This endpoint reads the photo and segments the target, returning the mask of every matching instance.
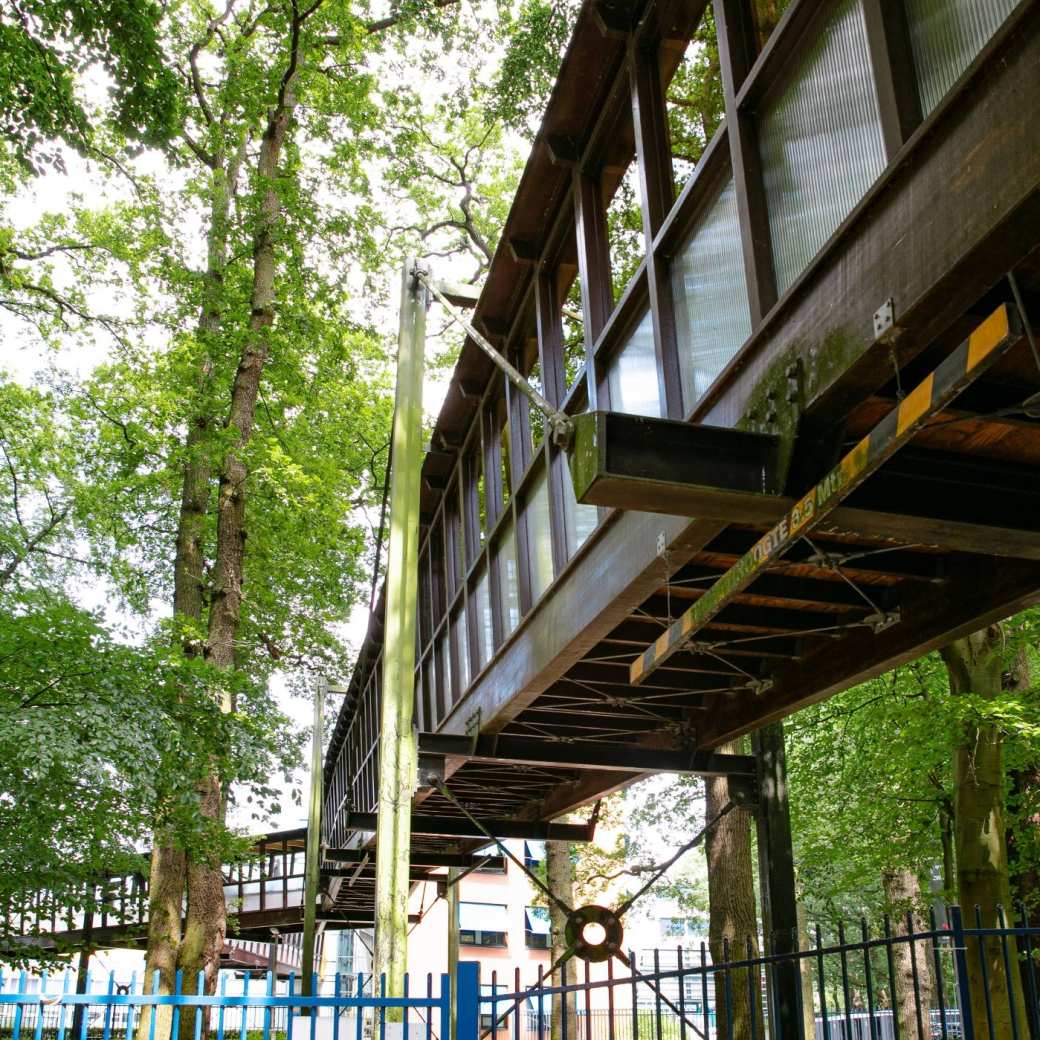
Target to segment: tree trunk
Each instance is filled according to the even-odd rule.
[[[931,1040],[929,1014],[932,998],[932,978],[930,973],[928,944],[923,940],[912,943],[897,943],[893,945],[893,962],[895,970],[892,999],[893,1011],[899,1025],[899,1036],[904,1040]],[[904,867],[883,872],[882,884],[886,902],[895,922],[893,934],[897,936],[909,934],[907,914],[911,915],[912,928],[916,932],[925,930],[925,924],[919,913],[922,895],[917,875]]]
[[[753,0],[753,9],[756,33],[759,49],[763,48],[781,18],[785,4],[778,0]]]
[[[996,908],[1011,906],[1004,815],[1004,772],[1002,734],[994,724],[966,722],[954,752],[955,845],[958,895],[968,928],[974,926],[975,906],[980,908],[984,928],[996,924]],[[1009,989],[1000,940],[967,940],[968,981],[977,1040],[1001,1040],[1012,1035],[1012,1001],[1019,1024],[1025,1022],[1025,1009],[1017,982]],[[1003,632],[999,626],[992,626],[943,647],[941,653],[948,672],[951,694],[958,696],[972,694],[990,701],[1001,693]],[[987,996],[992,1015],[993,1032],[988,1031]],[[1012,964],[1017,960],[1014,940],[1009,941]]]
[[[218,487],[216,552],[205,656],[208,662],[223,671],[232,671],[236,664],[235,645],[241,620],[246,538],[246,484],[248,473],[243,453],[252,435],[262,372],[270,351],[269,332],[274,320],[276,263],[275,239],[282,215],[277,183],[279,163],[295,107],[293,87],[295,65],[284,80],[281,95],[261,141],[257,172],[260,218],[253,244],[253,278],[249,327],[234,379],[226,427],[233,433],[225,456]],[[227,914],[220,861],[208,860],[188,866],[188,906],[179,962],[186,992],[195,992],[199,971],[204,975],[207,993],[213,992],[227,929]],[[222,822],[225,808],[221,779],[214,772],[200,786],[200,814],[205,818]],[[228,692],[220,691],[219,709],[227,714],[233,707]]]
[[[199,635],[204,609],[204,580],[205,560],[202,533],[210,496],[211,476],[204,443],[213,419],[207,404],[213,367],[212,354],[221,330],[224,304],[223,290],[227,261],[230,206],[236,189],[244,148],[244,143],[228,163],[220,152],[215,157],[210,183],[210,221],[207,237],[207,266],[203,279],[202,300],[197,329],[202,347],[196,408],[186,434],[181,499],[175,541],[173,609],[175,621],[185,625],[184,653],[192,657],[200,651]],[[149,881],[149,923],[146,958],[146,978],[150,987],[156,970],[159,974],[158,993],[173,993],[182,933],[182,914],[187,874],[187,859],[170,834],[160,829],[155,834]],[[169,1036],[173,1009],[161,1006],[156,1012],[156,1036]],[[151,1033],[150,1008],[143,1007],[139,1020],[138,1037],[147,1038]]]
[[[574,907],[574,866],[568,842],[546,841],[546,870],[547,886],[554,896],[570,907]],[[577,1027],[576,1004],[573,994],[568,994],[565,999],[553,999],[551,1006],[550,1040],[577,1040]],[[549,908],[551,939],[551,953],[550,962],[554,963],[567,949],[565,934],[567,917],[559,907],[550,901]],[[579,962],[571,958],[565,966],[567,984],[578,982],[575,972],[579,970]],[[550,981],[548,985],[560,985],[563,976],[561,971],[559,979]]]
[[[753,956],[758,956],[757,929],[751,845],[751,815],[747,809],[737,808],[728,813],[706,836],[709,900],[709,941],[712,963],[746,959],[749,939]],[[749,1000],[747,969],[716,975],[716,1003],[719,1040],[748,1040],[752,1035],[752,1015],[756,1016],[754,1036],[762,1037],[761,1002],[757,977],[750,982],[755,999]],[[709,820],[719,813],[730,800],[728,778],[710,776],[706,781],[706,815]],[[742,749],[740,741],[732,741],[717,748],[720,753],[738,754]]]

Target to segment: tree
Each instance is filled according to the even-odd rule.
[[[1001,700],[1002,690],[1019,686],[1017,668],[1021,666],[1021,655],[1013,653],[1006,680],[1007,633],[997,624],[944,646],[940,654],[948,671],[951,695],[972,700],[975,706],[964,720],[955,749],[955,833],[958,896],[969,915],[978,907],[983,927],[999,926],[998,908],[1011,908],[1005,823],[1005,780],[1002,728],[987,715],[990,704]],[[968,981],[977,1034],[989,1040],[1011,1034],[1013,1015],[1019,1023],[1026,1021],[1023,993],[1003,971],[1003,952],[1000,940],[967,940]],[[969,917],[968,928],[976,925]]]
[[[574,864],[570,844],[558,841],[547,841],[545,845],[545,870],[547,886],[550,892],[566,906],[575,908]],[[561,1040],[565,1037],[577,1037],[577,1009],[574,995],[561,993],[561,999],[552,1001],[550,1028],[551,1040]],[[549,902],[548,907],[551,939],[550,962],[555,963],[566,953],[568,946],[565,935],[567,916],[557,903]],[[577,960],[570,959],[563,970],[568,984],[572,985],[579,981],[575,974],[579,969]],[[549,985],[564,985],[564,973],[558,979],[550,980]]]
[[[737,807],[728,813],[708,833],[705,844],[708,866],[710,915],[709,926],[709,944],[714,965],[759,956],[751,845],[751,813],[746,809]],[[722,980],[732,993],[725,1001],[717,1001],[719,1036],[731,1040],[743,1040],[754,1035],[762,1035],[761,1008],[757,984],[749,986],[747,975],[749,968],[730,971]],[[710,821],[720,814],[731,800],[728,777],[709,777],[705,779],[706,815]],[[740,754],[740,740],[719,746],[719,753]]]
[[[8,959],[23,960],[31,950],[15,938],[24,930],[34,932],[50,918],[76,921],[110,900],[100,880],[107,875],[140,873],[143,865],[138,851],[163,797],[173,801],[186,844],[210,841],[191,811],[198,751],[219,760],[223,773],[259,804],[271,804],[271,778],[294,761],[295,746],[283,718],[252,683],[238,688],[239,711],[216,728],[211,722],[210,676],[204,665],[187,661],[160,636],[131,644],[93,612],[71,601],[65,588],[90,574],[89,562],[80,557],[85,529],[81,519],[91,499],[82,464],[82,430],[59,396],[4,380],[0,385],[0,637],[0,820],[5,837],[0,902],[9,910],[35,902],[23,919],[5,911],[0,924],[0,942]],[[241,844],[229,837],[222,841],[221,853],[233,861],[241,855]]]
[[[175,76],[163,63],[158,28],[163,9],[149,0],[12,0],[0,9],[0,88],[0,138],[23,166],[34,169],[47,165],[64,167],[58,141],[84,156],[110,158],[102,149],[103,140],[85,97],[84,76],[95,68],[103,71],[111,103],[110,118],[123,138],[147,145],[163,145],[176,126],[178,94]]]

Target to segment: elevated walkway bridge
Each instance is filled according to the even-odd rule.
[[[469,865],[486,840],[459,809],[460,804],[500,837],[586,839],[593,826],[550,821],[655,771],[722,773],[756,784],[763,757],[717,753],[719,746],[1033,603],[1040,597],[1040,376],[1029,320],[1040,326],[1040,3],[1030,0],[794,0],[763,44],[743,0],[714,0],[725,118],[684,180],[671,152],[668,89],[707,10],[705,0],[587,0],[576,27],[472,321],[578,428],[569,452],[545,435],[545,421],[470,339],[463,347],[423,465],[415,709],[423,775],[443,776],[450,798],[428,783],[414,794],[412,877]],[[373,615],[325,758],[321,919],[330,927],[372,926],[383,603]],[[228,896],[243,942],[302,927],[303,831],[263,839],[253,877],[228,876]],[[866,453],[868,477],[835,493],[833,510],[804,537],[763,537],[887,416],[898,452]],[[145,884],[126,881],[123,910],[92,922],[92,943],[141,941],[147,924]],[[624,184],[640,202],[635,271],[621,287],[608,217]],[[931,390],[956,361],[968,375],[950,401]],[[50,932],[84,942],[83,922],[52,920]],[[734,583],[732,568],[758,544],[758,561]],[[700,600],[704,610],[665,635]]]
[[[1040,324],[1040,8],[1030,0],[793,0],[762,45],[748,3],[716,0],[713,8],[726,116],[691,172],[672,159],[669,87],[708,8],[703,0],[590,0],[584,5],[471,322],[578,427],[569,454],[547,435],[547,423],[471,339],[464,344],[423,465],[415,715],[420,732],[421,776],[441,772],[451,797],[429,784],[416,791],[412,821],[415,858],[484,844],[459,805],[501,836],[587,837],[586,827],[546,823],[654,771],[721,772],[755,781],[763,757],[715,754],[720,745],[1021,609],[1040,596],[1040,368],[1026,328]],[[383,605],[374,613],[325,761],[326,913],[372,912]],[[866,466],[807,537],[762,545],[767,533],[858,443]],[[624,188],[640,202],[641,230],[622,257],[612,228]],[[756,545],[764,552],[753,572],[723,591],[717,582]],[[935,389],[958,365],[969,370],[955,397]],[[702,612],[651,649],[686,610],[706,597]],[[626,285],[613,284],[633,251],[639,261]],[[993,363],[972,370],[973,359],[996,345]]]

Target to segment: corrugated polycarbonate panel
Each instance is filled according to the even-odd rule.
[[[553,568],[548,486],[544,471],[536,479],[530,490],[525,513],[527,520],[530,567],[531,592],[533,601],[537,599],[553,580]]]
[[[486,568],[477,580],[470,602],[471,607],[476,612],[477,651],[481,669],[489,661],[493,650],[493,639],[492,616],[489,589],[489,577]]]
[[[469,645],[465,612],[460,609],[452,619],[451,626],[457,655],[458,667],[456,697],[461,696],[469,686],[470,680],[470,668]]]
[[[620,348],[610,363],[608,371],[608,382],[612,410],[632,414],[659,417],[661,413],[660,395],[651,315],[648,310],[628,339]]]
[[[516,541],[512,523],[508,522],[502,529],[497,551],[499,578],[502,601],[502,616],[507,635],[519,624],[520,617],[518,575]]]
[[[881,172],[886,162],[861,0],[842,0],[827,21],[781,95],[763,114],[760,125],[760,140],[778,291],[785,292]]]
[[[684,407],[688,410],[703,395],[725,365],[750,335],[751,325],[736,203],[734,182],[731,178],[672,260],[671,275],[677,325],[679,360]]]
[[[906,0],[906,12],[923,115],[929,114],[1017,5],[1018,0]]]
[[[568,515],[567,529],[568,533],[568,555],[572,556],[580,548],[595,529],[598,523],[598,508],[594,505],[583,504],[576,501],[572,481],[568,477],[563,480],[565,499],[565,505]]]

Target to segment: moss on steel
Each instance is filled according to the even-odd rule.
[[[595,412],[588,412],[573,417],[573,434],[568,454],[570,470],[576,499],[581,502],[600,471],[605,461],[602,457],[603,439],[600,435],[603,413]]]

